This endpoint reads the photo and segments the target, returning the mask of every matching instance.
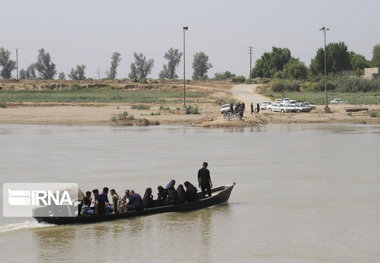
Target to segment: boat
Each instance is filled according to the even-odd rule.
[[[72,224],[78,224],[93,223],[116,220],[121,219],[126,219],[140,216],[144,216],[161,213],[172,212],[181,212],[201,209],[223,203],[228,201],[229,198],[235,184],[234,182],[233,184],[224,186],[217,187],[212,189],[212,196],[210,197],[201,198],[201,193],[198,193],[199,200],[195,202],[187,202],[179,204],[173,205],[168,205],[150,208],[146,208],[140,211],[129,211],[119,214],[92,215],[79,215],[75,217],[41,217],[33,216],[37,221],[41,223],[46,223],[59,225]]]

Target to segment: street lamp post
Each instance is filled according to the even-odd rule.
[[[185,30],[186,32],[188,30],[188,26],[184,27],[183,28],[183,53],[184,57],[183,55],[184,67],[183,79],[184,89],[184,107],[186,110],[186,95],[185,86],[186,82],[185,75]]]
[[[325,104],[324,113],[330,113],[330,110],[328,106],[327,89],[327,67],[326,50],[326,31],[330,30],[328,29],[330,28],[322,27],[320,30],[324,32],[324,57],[325,75]]]

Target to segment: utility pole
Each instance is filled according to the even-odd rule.
[[[326,31],[330,30],[328,29],[330,28],[323,27],[319,30],[324,32],[324,54],[325,78],[325,104],[324,113],[330,113],[330,110],[328,106],[327,88],[327,67],[326,50]]]
[[[16,70],[17,74],[16,77],[17,75],[16,79],[18,80],[19,79],[18,72],[19,74],[18,65],[18,48],[16,48]]]
[[[251,46],[249,46],[250,63],[249,72],[249,80],[251,80],[251,75],[252,65],[252,61],[253,47]]]
[[[187,25],[186,27],[183,27],[183,53],[184,57],[183,55],[184,67],[184,75],[183,73],[184,79],[183,78],[184,83],[184,107],[186,110],[186,99],[185,82],[186,82],[185,75],[185,31],[189,30],[188,29]]]

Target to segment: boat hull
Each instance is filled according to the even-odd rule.
[[[34,217],[39,222],[43,222],[60,225],[67,224],[71,224],[92,223],[108,221],[116,220],[121,219],[126,219],[140,216],[144,216],[161,213],[172,212],[176,212],[196,210],[208,207],[222,203],[226,202],[229,198],[235,183],[228,186],[224,186],[212,189],[212,193],[214,193],[214,196],[201,199],[196,202],[192,202],[175,205],[170,205],[151,208],[145,209],[141,211],[130,211],[125,213],[119,214],[111,214],[96,216],[88,216],[66,217]]]

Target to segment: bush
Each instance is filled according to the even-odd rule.
[[[239,76],[232,78],[232,82],[237,83],[244,83],[246,79],[245,78],[244,76]]]
[[[150,106],[141,104],[139,105],[133,105],[132,104],[131,109],[144,110],[149,110],[150,108]]]
[[[125,111],[119,114],[119,120],[125,120],[127,117],[128,116],[128,112]]]
[[[378,116],[377,112],[370,112],[370,117],[375,118]]]
[[[5,108],[6,107],[5,104],[0,102],[0,108]]]
[[[69,89],[73,91],[81,90],[84,88],[82,87],[78,84],[76,83],[74,83],[70,85]]]
[[[187,107],[186,110],[186,114],[200,114],[198,107],[199,106],[192,107],[191,105]]]
[[[277,80],[272,82],[271,89],[273,92],[277,92],[294,91],[300,91],[300,85],[296,82],[292,81],[288,81],[282,80],[283,81]]]

